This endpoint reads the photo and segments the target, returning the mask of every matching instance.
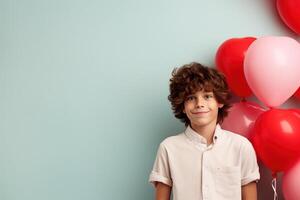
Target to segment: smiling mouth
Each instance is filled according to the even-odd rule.
[[[194,114],[199,115],[208,113],[210,111],[206,111],[204,112],[192,112],[192,114]]]

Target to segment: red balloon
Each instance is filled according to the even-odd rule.
[[[281,18],[288,27],[298,34],[300,34],[300,0],[277,0],[277,9]]]
[[[272,109],[265,112],[258,117],[256,121],[252,130],[254,133],[252,140],[254,147],[258,156],[266,166],[270,168],[274,172],[278,172],[287,170],[290,167],[300,158],[300,113],[295,110],[290,110]]]
[[[234,38],[227,40],[218,48],[215,59],[216,65],[219,70],[225,74],[228,84],[231,90],[238,96],[242,97],[246,97],[252,95],[252,92],[245,78],[244,71],[244,66],[243,68],[245,54],[247,50],[250,45],[256,38],[250,37],[243,38]]]
[[[300,109],[290,109],[298,113],[300,117]]]
[[[294,94],[295,97],[300,100],[300,88],[298,88],[298,89]]]

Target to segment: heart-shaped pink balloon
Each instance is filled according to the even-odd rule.
[[[246,53],[244,64],[244,71],[246,79],[255,96],[269,107],[276,107],[282,104],[293,95],[300,85],[300,46],[297,41],[288,37],[268,36],[259,38],[250,45]]]
[[[300,178],[300,159],[295,165],[286,172],[284,174],[282,184],[282,188],[284,196],[286,200],[299,200],[300,198],[300,192],[299,188],[300,182],[299,176]]]
[[[231,131],[239,134],[249,139],[250,137],[250,130],[258,116],[264,112],[266,110],[256,103],[252,102],[237,102],[239,103],[234,103],[230,109],[229,108],[229,113],[222,123],[221,126],[223,129]]]

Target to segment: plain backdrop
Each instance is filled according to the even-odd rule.
[[[222,42],[233,37],[280,35],[290,36],[299,39],[281,21],[276,11],[274,0],[188,0],[184,1],[174,0],[86,0],[0,0],[0,166],[0,200],[150,200],[154,198],[153,187],[147,182],[154,160],[158,145],[164,138],[184,130],[184,125],[173,117],[167,97],[170,74],[173,68],[194,61],[213,67],[215,52]],[[263,174],[265,181],[260,183],[260,200],[272,199],[270,175],[267,169]],[[289,101],[284,107],[299,107],[299,102]]]

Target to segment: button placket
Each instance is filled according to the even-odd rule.
[[[209,199],[210,191],[208,182],[209,178],[210,174],[209,176],[209,169],[208,171],[209,167],[207,163],[208,153],[209,148],[208,150],[207,146],[206,149],[203,153],[202,158],[202,193],[203,199],[207,200]]]

